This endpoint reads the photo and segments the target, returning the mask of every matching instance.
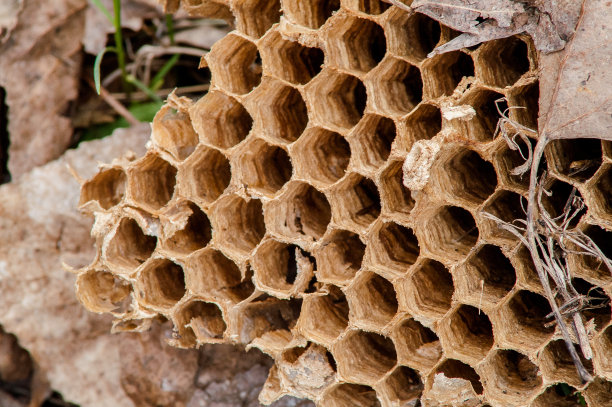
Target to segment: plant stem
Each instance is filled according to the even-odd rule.
[[[121,0],[113,0],[114,10],[114,23],[115,33],[114,31],[115,46],[118,59],[118,64],[121,71],[121,75],[124,89],[125,92],[129,95],[131,91],[131,87],[127,79],[127,73],[125,59],[125,53],[123,43],[122,29],[121,22]]]

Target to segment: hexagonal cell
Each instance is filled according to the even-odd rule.
[[[526,220],[527,201],[523,196],[511,191],[503,190],[498,190],[488,201],[484,207],[483,212],[490,214],[507,223],[518,225],[515,221],[520,220]],[[518,238],[510,232],[502,228],[494,221],[490,219],[483,220],[487,234],[494,238],[498,238],[506,241],[515,242]]]
[[[414,314],[434,318],[438,318],[442,316],[450,309],[454,288],[452,277],[444,265],[436,261],[427,259],[417,267],[411,276],[398,283],[398,296],[400,300],[400,304]]]
[[[321,405],[332,407],[352,407],[357,406],[380,407],[380,403],[377,398],[376,392],[371,387],[362,385],[346,383],[342,383],[335,386],[325,394],[321,400]]]
[[[292,175],[293,169],[290,158],[286,151],[281,147],[271,145],[259,138],[249,140],[244,146],[241,153],[235,155],[236,159],[233,163],[233,167],[238,175],[239,182],[244,185],[258,192],[265,194],[273,195],[289,181]]]
[[[589,209],[596,209],[601,215],[607,219],[610,219],[610,215],[612,212],[612,165],[605,165],[603,171],[598,178],[591,190],[593,194],[593,204],[594,208]]]
[[[333,342],[347,327],[349,319],[349,306],[343,292],[338,287],[331,285],[327,295],[309,295],[305,296],[296,328],[300,333],[310,340],[330,347]]]
[[[518,146],[517,149],[511,149],[505,142],[500,149],[494,155],[495,163],[501,182],[507,186],[526,191],[529,185],[529,172],[519,175],[513,175],[512,171],[516,168],[524,164],[529,156],[529,150],[530,146],[532,152],[535,147],[536,141],[529,137],[529,146],[519,137],[514,140]],[[546,169],[546,163],[544,159],[539,166],[543,169]]]
[[[542,194],[542,203],[549,215],[553,218],[561,217],[554,220],[561,225],[564,220],[563,214],[568,210],[573,214],[574,210],[577,205],[573,203],[575,199],[582,199],[580,192],[572,185],[556,179],[549,179],[549,182],[544,184],[544,188],[549,192]],[[576,226],[585,213],[587,208],[585,207],[580,210],[574,217],[568,220],[568,228],[572,228]]]
[[[233,20],[234,17],[230,9],[229,3],[223,0],[204,1],[200,0],[184,0],[180,2],[182,7],[190,16],[211,18],[212,17],[222,19],[229,21]],[[174,7],[178,7],[178,4],[174,3]],[[173,7],[168,4],[169,10]]]
[[[338,180],[344,175],[350,160],[351,154],[351,150],[348,142],[340,134],[321,128],[316,127],[307,129],[296,143],[292,145],[290,150],[296,166],[296,172],[299,177],[314,181],[325,186]]]
[[[154,251],[157,244],[157,237],[146,235],[134,219],[124,217],[120,222],[113,237],[111,239],[105,251],[105,260],[108,265],[121,271],[126,270],[131,271],[146,261]]]
[[[316,269],[316,260],[307,252],[295,245],[291,245],[270,239],[265,241],[256,251],[251,260],[255,275],[255,280],[260,288],[264,291],[268,292],[272,295],[283,297],[287,297],[292,293],[295,285],[299,292],[304,290],[313,276],[313,270]]]
[[[597,139],[576,139],[574,140],[555,140],[547,145],[547,161],[551,170],[576,181],[583,182],[592,177],[599,168],[602,162],[602,147],[601,140]]]
[[[350,128],[357,124],[362,116],[366,106],[367,98],[366,90],[362,82],[357,78],[353,76],[344,74],[328,69],[321,72],[308,86],[309,100],[312,101],[310,112],[317,121],[319,125],[326,127],[332,126],[337,127],[341,130]]]
[[[340,0],[308,0],[297,2],[283,0],[282,5],[283,11],[285,15],[290,21],[312,29],[316,29],[323,25],[328,18],[337,10],[340,8]]]
[[[389,51],[400,56],[405,56],[415,61],[419,61],[426,58],[428,53],[432,51],[440,41],[441,31],[440,24],[436,21],[423,14],[417,13],[407,13],[398,9],[392,11],[392,17],[388,20],[386,29]]]
[[[177,170],[171,164],[154,154],[148,154],[133,167],[128,170],[128,193],[134,201],[145,209],[152,211],[156,211],[167,204],[173,196],[176,179]]]
[[[220,148],[229,148],[239,143],[246,138],[253,126],[253,119],[247,110],[234,98],[219,91],[211,91],[197,101],[190,109],[190,115],[195,129],[203,142],[213,145]]]
[[[160,309],[165,311],[174,306],[184,295],[186,291],[184,273],[181,266],[169,260],[163,259],[154,259],[146,265],[140,272],[138,276],[137,282],[139,301],[140,302],[155,309]]]
[[[421,74],[418,68],[400,59],[387,57],[380,65],[369,77],[367,82],[371,90],[370,95],[372,99],[372,103],[375,109],[389,115],[402,115],[407,113],[414,109],[421,101],[423,96],[423,83],[421,78]]]
[[[177,160],[183,160],[189,156],[195,149],[199,141],[198,136],[194,130],[188,113],[176,111],[167,104],[158,111],[153,120],[152,125],[152,133],[151,137],[155,144],[167,151]]]
[[[529,55],[529,48],[526,42],[520,37],[514,36],[511,37],[490,41],[480,48],[478,55],[478,74],[485,83],[492,86],[500,87],[504,87],[512,85],[524,74],[529,71],[530,67]]]
[[[282,143],[289,143],[297,140],[306,127],[308,122],[308,114],[305,102],[302,96],[298,90],[290,86],[285,85],[280,81],[272,78],[266,77],[262,83],[254,93],[253,98],[250,102],[254,109],[258,109],[257,122],[260,133],[272,141]]]
[[[379,181],[381,185],[380,192],[381,192],[382,210],[384,213],[391,214],[398,220],[403,221],[407,221],[410,214],[415,205],[415,201],[412,196],[410,190],[403,185],[403,161],[399,161],[392,161],[381,174]]]
[[[574,386],[580,387],[583,384],[578,373],[565,343],[562,339],[558,339],[549,343],[540,354],[539,359],[539,364],[542,370],[544,377],[551,382],[557,382],[562,381]],[[579,347],[575,345],[575,349],[583,365],[589,373],[593,374],[593,364],[591,360],[585,360]]]
[[[391,340],[379,334],[357,330],[352,330],[338,342],[334,344],[333,353],[337,361],[339,374],[347,380],[353,381],[366,384],[372,384],[376,382],[395,366],[397,358],[395,349]]]
[[[410,318],[394,329],[391,335],[397,349],[398,359],[399,363],[405,364],[419,370],[424,372],[428,371],[438,362],[442,355],[442,347],[440,341],[434,332],[414,319]]]
[[[181,187],[183,194],[192,199],[200,201],[205,204],[209,204],[216,200],[224,191],[229,185],[231,177],[230,165],[228,159],[220,151],[207,147],[201,146],[184,164],[180,169]]]
[[[342,285],[348,284],[353,278],[361,266],[365,251],[365,246],[357,234],[342,230],[337,230],[332,233],[314,252],[318,267],[315,273],[319,281]]]
[[[447,258],[450,260],[461,260],[477,242],[479,236],[479,232],[473,217],[470,212],[460,207],[452,206],[443,206],[437,210],[434,216],[421,227],[423,237],[421,244],[427,247],[433,253],[443,258]]]
[[[584,393],[585,398],[589,406],[606,406],[612,404],[612,382],[602,378],[596,377],[589,385]]]
[[[489,90],[481,89],[476,89],[469,93],[461,100],[460,104],[468,104],[474,108],[476,115],[471,119],[467,121],[459,120],[454,120],[453,124],[457,126],[459,131],[467,135],[469,138],[478,142],[487,142],[493,140],[496,133],[498,122],[503,116],[499,112],[504,113],[509,106],[503,94]]]
[[[464,363],[454,359],[447,359],[435,369],[435,374],[443,373],[446,378],[458,378],[469,381],[476,394],[483,394],[483,386],[481,383],[481,378],[472,367]]]
[[[189,347],[193,347],[198,344],[209,343],[221,343],[227,327],[224,320],[222,311],[217,304],[198,300],[192,300],[185,304],[174,314],[174,323],[178,330],[178,341],[182,346]]]
[[[512,405],[520,405],[540,391],[543,382],[537,366],[531,362],[527,356],[513,350],[495,350],[480,367],[481,375],[484,378],[483,383],[486,388],[489,399]]]
[[[321,71],[324,60],[324,54],[322,50],[316,47],[307,47],[297,42],[286,39],[284,39],[278,31],[272,31],[264,40],[261,51],[262,55],[264,71],[279,78],[295,84],[304,84],[308,82]]]
[[[286,192],[277,199],[266,204],[265,221],[269,231],[286,237],[310,241],[317,240],[323,236],[331,219],[331,208],[325,196],[320,192],[308,184],[300,182],[292,182]]]
[[[470,255],[466,262],[458,267],[454,273],[457,283],[457,290],[461,298],[474,305],[476,304],[485,306],[486,308],[493,307],[505,296],[511,291],[516,282],[516,274],[512,264],[499,247],[488,244],[478,248],[476,252]]]
[[[596,331],[599,331],[608,325],[612,318],[611,300],[603,289],[588,282],[580,278],[573,278],[571,281],[572,285],[578,294],[582,296],[582,300],[588,301],[581,309],[580,313],[585,320],[593,324],[592,328]],[[572,305],[577,304],[570,302],[570,310]],[[561,306],[561,311],[565,310],[565,307]]]
[[[439,108],[434,105],[422,103],[409,115],[401,129],[400,133],[396,141],[396,148],[402,151],[409,152],[416,141],[421,140],[429,140],[439,133],[442,127],[442,116]]]
[[[432,174],[437,178],[436,181],[442,190],[448,195],[463,202],[471,203],[478,205],[488,198],[495,191],[497,184],[497,176],[494,167],[490,162],[486,161],[475,151],[465,148],[457,148],[455,147],[448,150],[444,158],[440,157]]]
[[[91,270],[87,272],[79,275],[76,282],[76,293],[79,300],[89,311],[101,313],[102,312],[115,312],[119,311],[123,304],[129,300],[132,289],[131,284],[127,281],[106,271],[98,270]]]
[[[370,272],[366,272],[359,275],[353,283],[346,289],[346,293],[350,308],[349,318],[354,325],[366,330],[379,330],[392,320],[397,311],[398,305],[394,287],[389,281],[378,275]]]
[[[473,77],[475,74],[473,59],[467,54],[460,51],[453,51],[433,56],[425,61],[422,68],[423,72],[424,92],[427,98],[436,98],[442,96],[450,96],[464,77]]]
[[[583,255],[575,256],[579,259],[576,274],[594,280],[603,285],[608,284],[612,281],[612,273],[602,261],[592,256]],[[584,232],[602,252],[608,259],[612,259],[612,232],[595,225],[590,225],[584,229]]]
[[[188,259],[185,265],[185,275],[186,285],[189,290],[196,295],[204,298],[219,302],[228,301],[232,303],[237,303],[249,297],[254,292],[254,286],[249,277],[243,279],[240,270],[237,265],[218,250],[208,248],[196,253]]]
[[[543,393],[538,396],[530,406],[533,407],[574,407],[584,405],[581,400],[584,400],[577,390],[573,387],[570,386],[565,383],[559,383],[548,387]]]
[[[521,290],[514,294],[511,299],[500,308],[499,313],[501,323],[495,325],[497,338],[525,350],[534,350],[549,339],[554,331],[555,327],[546,325],[550,321],[547,317],[552,311],[546,298],[538,294],[525,290]]]
[[[250,36],[257,38],[262,36],[272,25],[280,20],[281,10],[280,0],[269,1],[267,0],[260,0],[256,1],[250,0],[236,0],[232,2],[231,9],[236,18],[236,26],[238,30]]]
[[[515,252],[509,256],[511,261],[513,264],[517,277],[518,283],[521,288],[526,288],[530,291],[543,294],[543,288],[535,267],[531,253],[528,248],[521,244]]]
[[[594,342],[594,363],[596,367],[596,371],[601,374],[602,373],[607,376],[612,375],[612,360],[609,356],[612,351],[612,324],[604,330]]]
[[[388,271],[393,275],[401,275],[405,273],[409,267],[417,261],[420,252],[419,243],[413,231],[410,229],[393,222],[385,222],[375,227],[367,249],[371,263],[376,269]]]
[[[334,221],[339,225],[357,233],[364,231],[380,214],[380,197],[377,188],[373,181],[360,175],[355,173],[351,173],[327,195],[334,205],[333,210]]]
[[[301,299],[282,300],[264,294],[254,299],[244,306],[237,321],[237,325],[232,328],[232,334],[236,336],[236,341],[242,343],[249,343],[255,339],[260,337],[269,332],[278,330],[281,335],[283,331],[288,335],[290,335],[289,329],[293,329],[298,318],[302,303]]]
[[[476,364],[485,357],[488,352],[492,347],[494,342],[492,325],[487,315],[476,307],[465,305],[461,305],[458,309],[454,310],[450,315],[441,322],[439,331],[443,347],[450,356],[467,362],[471,364]]]
[[[126,184],[126,176],[123,170],[116,168],[110,168],[112,169],[102,170],[91,179],[85,182],[81,188],[81,194],[79,202],[79,206],[91,201],[97,201],[102,209],[107,210],[121,202],[125,194]]]
[[[207,216],[196,204],[190,203],[186,206],[191,213],[183,229],[177,231],[172,235],[166,238],[163,243],[164,248],[181,255],[186,255],[207,245],[212,236],[211,225]]]
[[[259,199],[251,199],[247,201],[240,197],[235,195],[231,195],[225,197],[216,203],[211,217],[213,221],[214,238],[216,243],[227,250],[226,253],[235,253],[239,255],[247,255],[256,247],[263,237],[266,232],[263,213],[262,204]]]
[[[214,85],[231,93],[240,94],[246,94],[260,84],[262,74],[259,53],[256,45],[245,38],[232,33],[227,35],[222,39],[217,42],[206,57],[213,81]]]
[[[507,93],[509,105],[513,107],[509,111],[509,118],[526,127],[535,131],[538,130],[539,98],[539,85],[538,81],[527,85],[513,88]]]
[[[380,395],[391,405],[406,405],[406,403],[417,403],[420,397],[424,387],[418,372],[405,366],[398,366],[384,381],[379,387]]]
[[[396,128],[394,122],[390,119],[372,114],[364,117],[353,131],[349,139],[351,144],[354,157],[359,166],[367,168],[368,170],[375,171],[387,160],[391,151],[391,147],[396,135]]]
[[[386,44],[385,35],[382,27],[373,21],[355,17],[349,14],[345,14],[334,19],[334,29],[329,31],[326,51],[329,58],[329,63],[334,66],[360,72],[367,72],[376,66],[383,58],[386,52]]]

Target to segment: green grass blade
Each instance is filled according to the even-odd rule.
[[[152,90],[143,83],[130,74],[126,76],[127,81],[142,91],[154,101],[159,103],[163,102],[161,98]]]
[[[150,86],[152,90],[157,90],[163,85],[165,77],[168,73],[180,59],[180,54],[174,54],[162,67],[156,74],[152,80]]]
[[[96,91],[99,96],[100,92],[101,84],[100,72],[100,68],[103,57],[107,52],[116,52],[116,49],[113,47],[105,47],[96,57],[94,63],[94,70],[93,72]]]
[[[102,12],[111,24],[114,25],[114,20],[109,10],[104,6],[100,0],[90,0],[93,5]]]

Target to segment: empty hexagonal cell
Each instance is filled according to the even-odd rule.
[[[98,202],[102,209],[109,209],[121,202],[125,193],[126,183],[126,176],[123,170],[114,168],[101,171],[91,179],[84,183],[81,189],[81,193],[79,205],[83,205],[88,202],[93,201]]]
[[[217,304],[198,300],[192,300],[185,304],[175,313],[174,320],[176,326],[178,330],[178,343],[186,347],[193,347],[197,344],[210,343],[220,343],[222,341],[226,327],[222,311]]]
[[[428,247],[431,252],[443,258],[461,260],[470,250],[475,245],[479,235],[479,232],[473,217],[470,212],[462,208],[454,206],[443,206],[437,210],[434,216],[421,228],[424,239],[422,239],[421,244]]]
[[[416,262],[420,252],[419,243],[413,231],[409,228],[405,227],[393,222],[387,222],[376,226],[373,231],[368,247],[368,252],[371,263],[375,268],[387,271],[401,275],[407,271],[408,267]]]
[[[243,280],[240,270],[237,265],[218,250],[208,248],[198,252],[189,258],[185,265],[185,276],[187,288],[193,293],[198,296],[220,302],[227,301],[234,303],[240,302],[250,296],[254,290],[254,285],[248,276]]]
[[[514,87],[507,93],[509,105],[513,107],[509,111],[509,115],[510,119],[532,130],[537,131],[538,127],[537,121],[539,112],[539,85],[537,81],[520,87]]]
[[[365,245],[356,234],[343,230],[334,231],[315,251],[314,254],[317,261],[317,266],[316,274],[319,281],[332,283],[340,285],[348,284],[353,278],[361,266],[365,251]]]
[[[419,61],[426,58],[428,53],[432,51],[440,41],[441,31],[439,23],[423,14],[417,13],[407,13],[401,10],[397,9],[392,11],[392,17],[388,19],[386,30],[389,51],[400,56],[405,56],[415,61]]]
[[[306,130],[305,132],[295,144],[291,146],[291,151],[296,167],[296,172],[300,178],[312,180],[325,186],[338,180],[344,175],[350,160],[351,154],[351,150],[348,142],[340,134],[321,128],[316,127]]]
[[[229,92],[237,94],[245,94],[249,92],[260,83],[262,74],[261,69],[259,53],[256,45],[245,38],[235,34],[229,34],[217,42],[206,57],[213,79],[214,85]]]
[[[430,104],[420,104],[406,119],[398,137],[396,143],[396,147],[403,151],[409,152],[415,141],[422,140],[429,140],[439,133],[442,127],[442,116],[439,108]]]
[[[132,291],[130,283],[117,276],[114,275],[107,271],[97,270],[91,270],[87,272],[79,275],[76,282],[76,293],[79,300],[89,311],[96,312],[113,312],[118,310],[129,297]]]
[[[484,212],[492,215],[504,222],[516,225],[520,225],[519,221],[526,220],[527,200],[522,196],[514,192],[506,190],[498,190],[487,202],[483,209]],[[492,237],[507,240],[514,242],[517,238],[510,232],[502,228],[496,221],[490,219],[486,219],[483,221],[487,234]]]
[[[183,229],[179,230],[164,240],[163,247],[176,253],[186,255],[207,245],[211,238],[211,225],[207,216],[197,205],[190,203],[187,208],[191,213]]]
[[[439,331],[443,347],[450,356],[467,362],[474,365],[484,358],[493,345],[494,341],[491,321],[486,314],[477,308],[469,305],[462,305],[455,310],[441,322]]]
[[[254,93],[252,103],[254,109],[259,111],[257,118],[258,127],[261,134],[276,142],[283,143],[289,143],[297,140],[306,127],[308,122],[308,114],[305,102],[302,96],[298,90],[275,79],[266,77],[264,81]]]
[[[471,119],[467,121],[459,120],[454,120],[452,123],[458,126],[458,130],[465,134],[471,139],[480,142],[486,142],[492,140],[496,133],[498,122],[508,107],[508,105],[504,95],[493,91],[481,89],[477,89],[468,94],[461,102],[463,104],[468,104],[474,108],[476,115]]]
[[[552,218],[561,217],[556,220],[557,224],[564,222],[564,216],[561,216],[567,211],[573,215],[574,209],[578,207],[574,200],[581,200],[582,198],[580,193],[575,187],[568,183],[554,179],[548,179],[549,182],[544,184],[547,193],[542,194],[542,203],[545,209]],[[573,218],[568,218],[568,228],[572,228],[576,226],[582,217],[586,212],[586,207],[579,210]]]
[[[589,209],[596,209],[599,214],[607,219],[610,219],[610,213],[612,213],[612,165],[606,165],[603,171],[599,176],[592,188],[593,198],[593,207]]]
[[[400,304],[414,314],[428,317],[437,318],[443,315],[450,309],[454,288],[452,277],[444,265],[434,260],[426,260],[417,267],[411,276],[398,283],[398,295],[400,299]]]
[[[253,126],[253,119],[247,110],[234,98],[219,91],[211,91],[201,98],[191,107],[190,112],[194,128],[199,135],[202,141],[220,148],[229,148],[237,144],[246,138]]]
[[[589,406],[606,406],[612,404],[612,381],[607,380],[603,378],[597,377],[589,385],[584,393],[585,398]]]
[[[562,339],[558,339],[549,343],[540,354],[540,365],[544,377],[551,382],[555,382],[562,381],[574,386],[581,386],[582,382],[579,376],[570,354],[565,343]],[[584,358],[579,347],[575,345],[575,349],[580,358],[583,366],[593,375],[593,365],[591,361]]]
[[[308,184],[300,182],[292,182],[289,187],[277,200],[270,202],[266,205],[265,221],[269,231],[291,238],[304,239],[309,241],[317,240],[323,236],[331,219],[331,208],[325,196],[320,192]]]
[[[542,380],[538,367],[530,361],[528,357],[514,350],[497,350],[480,366],[481,376],[488,395],[491,400],[495,400],[501,403],[507,403],[513,405],[518,405],[523,404],[525,400],[536,394],[541,390]]]
[[[495,164],[498,170],[497,172],[500,177],[500,181],[507,186],[526,190],[529,185],[529,172],[515,176],[512,171],[524,164],[529,156],[529,150],[535,148],[535,140],[529,138],[529,147],[519,136],[515,140],[518,149],[511,149],[505,142],[500,149],[495,154]],[[545,161],[539,167],[546,167]]]
[[[399,363],[406,364],[421,371],[428,371],[438,362],[442,355],[442,347],[440,341],[434,332],[417,321],[411,318],[406,320],[396,327],[391,334],[397,350],[398,358]]]
[[[157,237],[146,235],[135,220],[130,218],[123,218],[120,222],[105,251],[106,258],[105,259],[107,264],[121,271],[126,270],[131,271],[146,261],[151,255],[155,249],[157,242]]]
[[[287,1],[283,0],[282,4],[284,13],[288,19],[292,22],[302,25],[306,27],[315,29],[320,27],[334,12],[340,8],[340,0],[308,0],[297,2]]]
[[[366,89],[360,80],[353,76],[330,70],[323,70],[308,86],[309,99],[312,103],[310,112],[320,125],[327,127],[331,126],[346,129],[350,128],[357,124],[364,112],[367,99]]]
[[[554,326],[546,326],[550,320],[546,317],[552,311],[546,298],[538,294],[525,290],[521,290],[514,294],[510,300],[501,307],[499,314],[501,323],[495,325],[496,331],[496,337],[523,349],[536,349],[543,343],[548,340],[554,331]]]
[[[321,400],[321,405],[332,407],[350,407],[359,406],[378,407],[381,405],[377,398],[376,392],[371,387],[362,385],[347,383],[341,383],[333,387],[325,394]]]
[[[250,0],[238,0],[232,2],[231,8],[233,13],[236,18],[236,25],[239,31],[256,38],[260,37],[275,23],[279,21],[281,13],[281,6],[279,0],[260,0],[256,1]]]
[[[316,269],[316,261],[310,254],[299,247],[295,245],[291,245],[274,240],[266,240],[257,250],[252,258],[252,264],[255,274],[255,280],[261,289],[271,294],[283,297],[287,297],[295,292],[294,287],[299,292],[305,290],[313,275],[313,270]]]
[[[139,301],[145,305],[157,309],[166,310],[173,307],[184,295],[186,291],[184,273],[181,266],[169,260],[163,259],[154,259],[147,264],[139,273],[137,282]]]
[[[202,146],[188,159],[180,169],[181,187],[184,195],[201,202],[205,204],[209,204],[216,200],[224,191],[230,183],[231,175],[230,165],[228,159],[220,152],[214,149]]]
[[[330,285],[328,295],[309,295],[304,298],[297,325],[298,331],[310,340],[329,346],[347,327],[349,318],[349,306],[343,292],[335,286]]]
[[[282,300],[266,295],[261,295],[248,303],[241,311],[240,316],[237,320],[237,325],[232,330],[237,336],[237,340],[241,343],[248,343],[270,331],[285,331],[290,336],[289,329],[293,329],[298,318],[302,303],[301,299]]]
[[[446,378],[457,378],[469,381],[476,394],[483,394],[483,386],[481,382],[481,378],[475,370],[470,366],[464,363],[454,359],[447,359],[435,369],[435,374],[443,373]]]
[[[612,360],[609,356],[612,351],[612,324],[604,330],[594,342],[594,363],[598,372],[602,372],[603,374],[608,376],[612,375]]]
[[[378,330],[383,328],[386,324],[390,322],[397,312],[398,305],[394,287],[388,280],[376,274],[370,272],[366,272],[359,275],[353,283],[346,291],[347,296],[350,308],[350,319],[353,324],[367,330]]]
[[[194,130],[188,113],[176,111],[168,105],[164,105],[158,112],[153,119],[151,137],[155,144],[167,151],[177,160],[183,160],[189,156],[195,149],[199,141],[198,136]]]
[[[424,387],[419,374],[411,368],[404,366],[398,366],[384,381],[379,387],[379,391],[382,397],[391,405],[406,405],[406,403],[415,403],[419,400]]]
[[[390,370],[395,366],[397,357],[395,349],[392,341],[384,336],[374,333],[357,330],[352,330],[334,345],[333,353],[336,359],[338,366],[338,372],[347,380],[353,381],[366,384],[373,384],[381,378]]]
[[[503,87],[512,85],[524,74],[529,71],[530,67],[529,55],[529,48],[526,42],[520,37],[515,36],[487,42],[481,49],[478,55],[478,74],[485,83],[492,86]]]
[[[334,29],[329,31],[326,51],[329,61],[332,65],[350,70],[362,72],[367,72],[378,64],[383,58],[386,52],[386,44],[384,31],[381,26],[372,21],[352,16],[349,14],[345,14],[334,19]]]
[[[533,407],[574,407],[583,405],[586,406],[584,399],[575,388],[565,383],[559,383],[548,387],[543,393],[538,396],[530,406]]]
[[[240,255],[247,255],[261,240],[265,233],[265,228],[262,205],[260,199],[251,199],[247,201],[242,198],[235,195],[230,195],[217,202],[214,208],[214,213],[212,217],[215,242],[220,246],[226,248],[227,253],[236,253]]]
[[[605,263],[599,259],[592,256],[585,255],[577,256],[579,260],[579,266],[575,272],[578,275],[597,281],[602,284],[609,284],[612,280],[612,271],[608,269]],[[612,232],[595,225],[590,225],[585,228],[584,232],[608,259],[612,259]]]
[[[262,54],[264,70],[271,75],[295,84],[304,84],[308,82],[321,71],[321,67],[324,61],[324,55],[321,49],[314,47],[307,47],[297,42],[282,38],[281,34],[277,31],[272,31],[265,39],[262,45]]]
[[[608,325],[612,319],[611,301],[606,292],[600,287],[596,286],[581,278],[573,278],[571,281],[572,285],[578,294],[582,296],[581,301],[588,301],[581,308],[580,313],[584,319],[590,323],[595,331],[599,331]],[[568,305],[561,306],[561,310],[564,311],[577,305],[575,301],[570,301]]]
[[[380,197],[376,186],[373,181],[358,174],[353,173],[348,176],[339,184],[335,186],[333,191],[329,193],[329,198],[334,202],[334,219],[336,223],[354,232],[359,233],[368,227],[380,214]]]
[[[418,68],[400,59],[389,57],[379,64],[381,65],[369,76],[368,83],[372,91],[370,92],[373,106],[378,110],[386,114],[393,115],[402,115],[407,113],[414,109],[421,101],[423,96],[423,85],[420,72]]]
[[[547,145],[547,161],[551,170],[576,181],[583,182],[592,177],[599,168],[602,162],[602,147],[601,140],[597,139],[576,139],[574,140],[555,140]]]
[[[453,148],[449,150],[444,159],[440,159],[434,173],[437,178],[437,182],[442,190],[446,191],[449,196],[462,201],[466,201],[470,203],[479,204],[485,200],[495,191],[497,184],[497,176],[494,168],[492,164],[484,159],[476,152],[472,150],[464,148]]]
[[[378,169],[387,159],[391,151],[391,147],[396,135],[396,128],[394,122],[390,119],[376,115],[366,115],[359,123],[350,136],[350,140],[354,157],[359,166],[374,171]]]
[[[176,176],[177,170],[171,164],[154,154],[148,154],[133,167],[128,170],[128,188],[129,194],[134,201],[145,209],[155,211],[166,205],[174,195],[174,189],[176,182]]]
[[[423,71],[424,93],[429,98],[434,98],[442,96],[450,96],[464,77],[473,77],[475,73],[474,68],[474,63],[470,55],[460,51],[454,51],[437,55],[426,60],[423,65]]]
[[[233,165],[235,172],[239,174],[239,182],[246,186],[264,194],[274,194],[286,183],[290,180],[293,170],[291,160],[285,149],[280,147],[271,145],[259,138],[255,138],[246,143],[240,153],[235,156],[237,158]]]
[[[481,304],[486,307],[493,307],[507,294],[511,291],[516,282],[516,274],[512,264],[499,247],[488,244],[478,248],[476,252],[470,255],[466,262],[458,267],[454,273],[457,283],[457,289],[462,299],[467,300],[472,304]]]
[[[381,174],[379,180],[381,187],[380,189],[382,202],[382,211],[386,213],[394,215],[395,219],[406,221],[415,205],[415,201],[412,196],[410,190],[403,185],[403,161],[392,161]]]

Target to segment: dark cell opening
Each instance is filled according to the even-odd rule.
[[[8,106],[6,103],[6,92],[4,88],[0,87],[0,184],[11,182],[11,175],[8,168],[9,151],[10,141],[8,129]]]

